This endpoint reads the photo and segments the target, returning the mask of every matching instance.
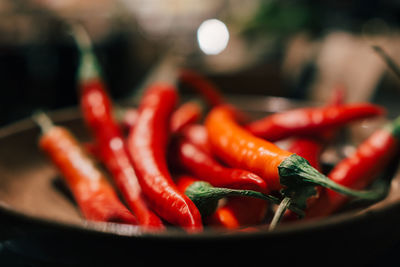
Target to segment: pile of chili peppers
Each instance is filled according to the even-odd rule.
[[[300,108],[268,115],[262,119],[252,120],[250,115],[227,102],[217,87],[197,72],[183,69],[178,79],[196,93],[196,101],[180,102],[178,87],[167,84],[153,84],[146,89],[137,108],[126,108],[121,120],[115,113],[116,108],[101,77],[101,71],[88,37],[77,28],[75,35],[80,54],[80,66],[77,72],[80,103],[83,119],[94,140],[88,144],[81,144],[67,129],[53,125],[43,113],[35,118],[44,131],[39,144],[62,174],[83,216],[90,220],[141,225],[145,229],[163,231],[168,227],[178,226],[189,232],[201,232],[205,227],[219,229],[252,229],[263,224],[273,230],[279,223],[285,223],[330,215],[340,210],[351,199],[377,201],[386,195],[384,191],[367,189],[390,163],[395,161],[399,146],[400,132],[400,118],[371,134],[357,149],[354,154],[342,160],[328,172],[324,173],[322,169],[321,155],[325,148],[332,143],[339,131],[357,121],[385,115],[384,108],[368,103],[347,104],[343,102],[343,91],[336,90],[331,102],[324,106]],[[276,142],[290,139],[291,145],[286,148],[279,147]]]

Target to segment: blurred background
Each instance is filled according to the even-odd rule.
[[[192,68],[205,75],[227,94],[243,94],[282,97],[320,102],[327,101],[334,87],[341,86],[345,88],[347,102],[368,101],[385,105],[392,116],[399,114],[400,80],[371,48],[371,45],[379,45],[396,61],[400,62],[400,37],[399,33],[400,1],[376,0],[358,1],[268,0],[206,0],[200,1],[184,0],[0,0],[0,126],[29,116],[37,108],[51,110],[78,105],[76,75],[78,60],[77,50],[67,25],[72,22],[79,22],[84,25],[93,41],[96,53],[103,69],[103,74],[111,95],[115,100],[127,100],[137,92],[160,65],[167,66],[179,65]]]

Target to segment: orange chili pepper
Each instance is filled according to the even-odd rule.
[[[271,190],[277,190],[281,189],[281,185],[279,181],[279,175],[278,166],[287,158],[294,154],[280,148],[272,143],[256,137],[235,122],[231,109],[227,106],[221,106],[213,109],[208,115],[205,122],[208,134],[208,138],[214,153],[230,165],[250,170],[264,178]]]
[[[46,115],[41,114],[36,116],[36,120],[42,129],[42,136],[40,137],[39,146],[45,152],[61,173],[77,204],[84,217],[88,220],[108,222],[114,222],[138,225],[137,218],[122,204],[113,188],[102,171],[98,167],[75,137],[65,128],[60,126],[54,126]]]
[[[271,190],[276,190],[285,189],[282,193],[287,197],[294,199],[300,208],[305,208],[308,197],[316,193],[315,186],[320,185],[350,196],[368,199],[376,199],[382,196],[374,192],[359,191],[350,189],[334,182],[311,166],[305,159],[297,155],[282,149],[270,142],[253,135],[235,121],[232,109],[228,106],[219,106],[212,109],[206,118],[205,123],[207,129],[210,144],[214,153],[229,165],[245,169],[254,173],[265,179]]]

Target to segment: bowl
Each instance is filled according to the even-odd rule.
[[[60,185],[58,172],[38,148],[37,144],[40,133],[39,128],[28,118],[0,129],[0,238],[5,248],[17,255],[48,264],[58,266],[83,264],[111,266],[126,262],[134,264],[169,264],[187,266],[210,264],[237,265],[248,265],[277,263],[317,265],[318,264],[331,265],[345,262],[351,264],[382,263],[380,256],[389,254],[400,242],[400,194],[399,190],[400,172],[393,171],[390,192],[384,200],[367,207],[353,208],[323,219],[284,224],[271,231],[261,227],[256,231],[218,231],[207,229],[202,233],[190,234],[175,228],[159,233],[145,231],[139,227],[119,224],[87,222],[81,218],[71,198]],[[241,96],[228,96],[229,101],[240,108],[252,113],[255,117],[278,111],[311,104],[277,97]],[[82,141],[90,140],[78,108],[73,107],[48,113],[55,123],[67,127]],[[352,125],[364,133],[356,136],[365,136],[382,123],[371,120]],[[397,166],[390,168],[396,170]]]

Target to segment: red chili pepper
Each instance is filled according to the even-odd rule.
[[[303,108],[276,113],[259,120],[254,121],[246,125],[246,129],[256,136],[261,137],[271,142],[294,136],[312,136],[327,130],[343,126],[356,120],[381,115],[384,113],[384,109],[376,105],[365,103],[359,104],[350,104],[337,106],[333,106],[309,108]]]
[[[206,102],[211,106],[217,106],[225,103],[224,98],[222,94],[219,90],[217,86],[196,71],[187,69],[182,69],[179,73],[179,80],[184,84],[188,85],[203,97]]]
[[[178,95],[174,87],[168,85],[156,84],[147,89],[144,95],[139,106],[139,117],[136,125],[130,133],[128,137],[128,146],[140,184],[152,207],[163,219],[173,224],[179,225],[188,230],[200,230],[202,226],[201,216],[197,208],[192,201],[178,190],[172,179],[167,166],[166,151],[169,134],[169,124],[171,115],[175,107]]]
[[[224,187],[238,189],[248,189],[267,193],[268,191],[266,182],[258,176],[246,170],[225,167],[204,151],[193,144],[182,138],[173,143],[175,152],[173,155],[178,162],[178,164],[190,173],[201,180],[209,182],[212,185],[218,187]]]
[[[185,127],[180,131],[179,135],[207,153],[210,154],[212,153],[211,150],[208,140],[208,134],[206,129],[204,125],[198,124],[192,124]]]
[[[114,181],[127,204],[136,216],[140,224],[147,227],[156,228],[163,228],[163,224],[161,220],[147,205],[128,154],[122,132],[117,122],[113,116],[113,106],[111,98],[107,94],[105,86],[101,80],[96,59],[91,50],[90,43],[84,43],[78,39],[78,43],[81,53],[81,60],[78,75],[80,90],[80,100],[83,117],[96,141],[96,148],[99,154],[101,160],[111,174]]]
[[[293,141],[288,149],[288,151],[289,151],[302,157],[306,159],[310,164],[312,166],[319,171],[321,171],[320,156],[323,146],[322,142],[319,140],[311,138],[298,138]]]
[[[341,185],[355,189],[363,189],[373,181],[377,176],[391,161],[399,148],[400,132],[400,118],[394,121],[391,125],[382,129],[376,131],[359,146],[354,154],[344,159],[336,165],[332,171],[327,175],[331,180]],[[348,201],[348,198],[331,190],[325,190],[317,202],[307,210],[307,218],[319,217],[328,215],[336,211]]]
[[[267,183],[271,190],[278,190],[285,186],[285,191],[282,191],[286,198],[294,199],[299,207],[305,208],[307,199],[311,196],[315,194],[315,186],[319,185],[330,188],[344,194],[362,198],[373,199],[380,197],[376,192],[355,191],[335,183],[312,167],[305,159],[290,152],[281,149],[275,145],[263,139],[254,136],[235,121],[230,108],[226,106],[221,106],[213,108],[206,118],[205,124],[207,129],[210,143],[214,153],[229,165],[244,169],[254,173],[263,178]],[[284,201],[285,205],[292,203],[288,199]]]
[[[86,219],[95,221],[114,222],[132,224],[137,224],[137,219],[120,201],[112,186],[107,181],[105,175],[101,172],[76,139],[67,129],[57,126],[53,126],[47,115],[41,114],[36,119],[42,128],[43,134],[40,139],[39,145],[43,151],[45,151],[54,164],[57,166],[71,191],[83,215]]]
[[[186,126],[197,122],[201,119],[202,115],[202,108],[197,102],[191,101],[193,102],[187,102],[182,105],[176,109],[173,113],[171,117],[170,124],[170,128],[172,133],[176,133],[182,130]]]

